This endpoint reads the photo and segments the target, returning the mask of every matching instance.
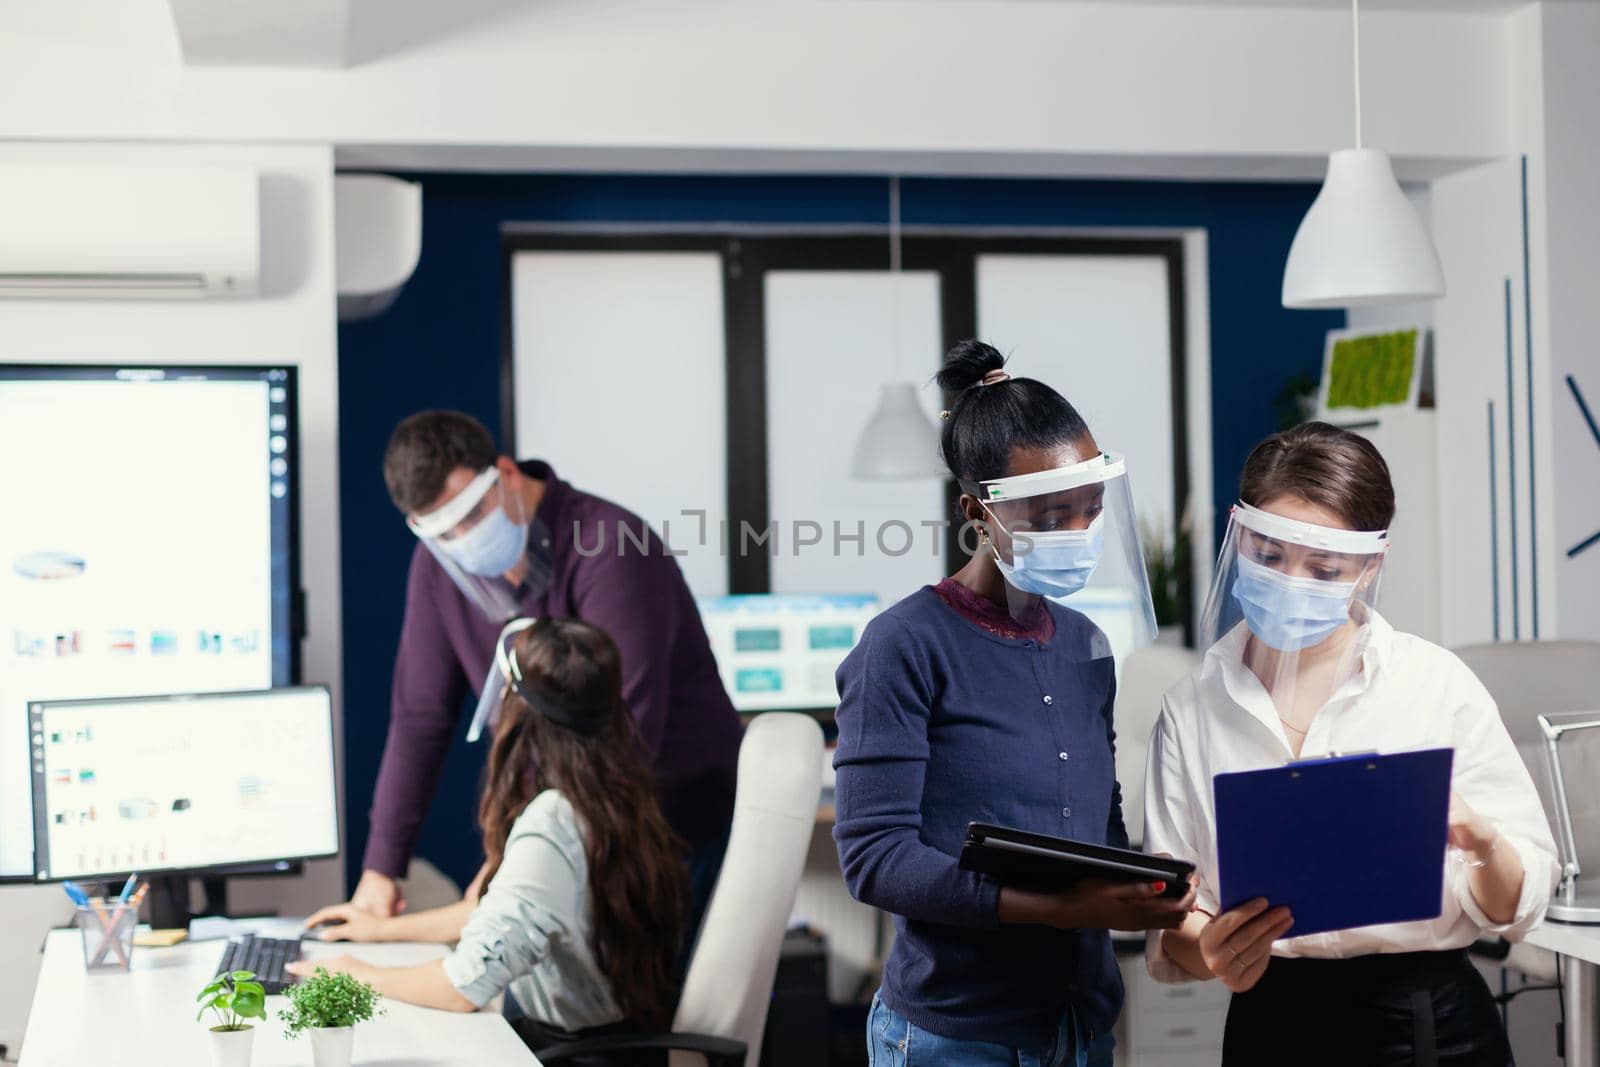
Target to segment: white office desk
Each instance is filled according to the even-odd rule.
[[[1528,933],[1526,942],[1566,957],[1563,979],[1565,1026],[1565,1067],[1600,1067],[1600,926],[1546,922]]]
[[[79,932],[59,929],[49,935],[21,1053],[21,1067],[81,1067],[96,1063],[130,1067],[209,1064],[210,1058],[208,1024],[195,1021],[196,995],[214,974],[225,944],[221,941],[188,942],[171,948],[134,948],[131,973],[85,973]],[[537,1060],[502,1017],[492,1012],[452,1013],[385,1001],[386,1014],[355,1028],[354,1064],[370,1067],[539,1066]],[[254,1067],[307,1067],[312,1062],[309,1036],[287,1040],[277,1016],[287,999],[277,996],[267,998],[267,1020],[255,1020]],[[307,960],[347,953],[376,964],[407,965],[443,955],[443,946],[410,944],[346,945],[305,942],[302,954]]]

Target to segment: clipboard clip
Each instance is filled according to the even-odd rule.
[[[1362,759],[1374,760],[1380,755],[1376,749],[1343,752],[1335,751],[1315,756],[1292,759],[1286,762],[1285,766],[1292,768],[1298,766],[1333,763]],[[1376,763],[1369,763],[1367,770],[1376,770]],[[1291,770],[1291,778],[1299,778],[1299,772]]]
[[[1343,751],[1331,751],[1325,754],[1291,759],[1285,764],[1291,766],[1298,764],[1321,763],[1340,760],[1379,756],[1379,752],[1375,749],[1369,750]]]

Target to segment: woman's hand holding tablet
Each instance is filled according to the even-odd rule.
[[[1178,928],[1193,911],[1196,877],[1190,874],[1187,892],[1178,897],[1166,895],[1166,883],[1135,882],[1085,879],[1064,890],[1033,890],[1002,886],[999,898],[999,918],[1003,925],[1036,924],[1065,929],[1101,929],[1132,932]]]

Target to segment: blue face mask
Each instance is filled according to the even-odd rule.
[[[1104,536],[1104,515],[1096,517],[1087,529],[1069,531],[1023,532],[1013,536],[1014,563],[1008,563],[995,551],[996,563],[1008,583],[1021,591],[1037,595],[1057,598],[1070,596],[1083,588],[1091,577],[1103,554]]]
[[[1355,588],[1355,582],[1335,582],[1293,577],[1240,555],[1237,559],[1237,572],[1232,591],[1242,610],[1249,630],[1268,646],[1281,651],[1298,651],[1321,643],[1350,618],[1350,604]]]
[[[496,506],[489,514],[459,537],[439,544],[467,574],[482,577],[501,576],[512,569],[523,557],[527,547],[528,527],[511,521],[502,508]]]

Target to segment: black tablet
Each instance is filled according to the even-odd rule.
[[[960,868],[988,874],[1013,887],[1050,891],[1069,888],[1081,880],[1094,878],[1131,882],[1166,882],[1165,897],[1180,898],[1188,892],[1188,879],[1196,867],[1190,862],[974,822],[969,823],[959,862]]]

